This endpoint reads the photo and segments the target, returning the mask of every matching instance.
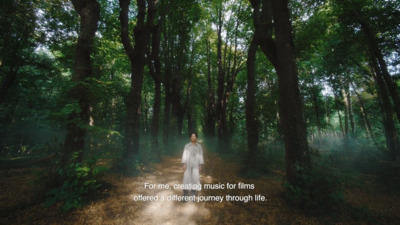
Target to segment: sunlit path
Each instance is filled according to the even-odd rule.
[[[175,184],[181,184],[183,174],[180,156],[170,156],[164,158],[162,162],[154,165],[154,168],[150,171],[133,178],[122,177],[116,178],[109,177],[112,183],[121,183],[111,191],[108,198],[92,204],[80,211],[78,216],[74,218],[74,223],[97,224],[169,224],[173,225],[178,224],[217,224],[217,219],[212,214],[211,210],[207,207],[207,202],[185,202],[174,200],[168,200],[168,196],[182,196],[183,192],[179,189],[173,189],[145,188],[145,183],[152,184],[168,184],[171,188]],[[158,201],[143,201],[137,200],[138,196],[147,196],[158,197]],[[215,179],[208,175],[201,175],[201,179],[202,183],[210,183]],[[164,201],[160,200],[162,196],[166,199]],[[203,194],[202,190],[199,195]]]
[[[146,204],[136,215],[133,221],[133,224],[197,224],[196,221],[203,220],[208,220],[210,216],[210,211],[206,208],[204,203],[192,202],[184,202],[172,200],[168,200],[168,197],[176,195],[181,196],[183,191],[175,189],[165,190],[156,188],[154,189],[144,189],[144,183],[146,182],[152,184],[169,184],[170,188],[175,184],[180,184],[182,181],[182,167],[180,163],[180,159],[177,157],[169,157],[164,159],[163,163],[157,165],[153,173],[137,180],[137,185],[142,186],[137,192],[132,194],[130,197],[136,204]],[[133,200],[134,197],[141,194],[147,196],[158,196],[158,201],[153,201],[141,202]],[[160,200],[164,196],[164,201]]]

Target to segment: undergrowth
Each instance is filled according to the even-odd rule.
[[[96,165],[98,158],[94,157],[80,162],[78,159],[79,152],[75,152],[72,157],[71,163],[64,167],[60,166],[56,168],[56,175],[55,173],[56,181],[54,187],[47,192],[44,204],[48,208],[56,203],[61,203],[63,211],[68,211],[72,209],[84,206],[88,199],[89,194],[94,192],[100,188],[102,184],[99,182],[99,178],[108,170],[108,167]]]
[[[297,175],[296,184],[291,184],[286,181],[284,185],[286,189],[286,197],[289,202],[296,207],[302,210],[307,214],[315,215],[319,215],[332,212],[339,208],[344,202],[344,198],[342,188],[341,171],[333,167],[328,161],[315,156],[312,164],[312,169],[310,170],[300,166],[296,166],[296,173]]]

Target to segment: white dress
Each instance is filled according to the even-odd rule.
[[[187,167],[184,173],[183,182],[183,184],[188,185],[194,186],[195,187],[190,190],[195,190],[199,191],[201,190],[200,183],[200,179],[199,168],[200,164],[204,164],[203,153],[202,146],[198,143],[196,141],[196,144],[189,143],[185,145],[182,158],[182,163],[186,163]]]

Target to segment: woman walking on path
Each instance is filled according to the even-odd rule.
[[[198,193],[196,192],[201,190],[200,177],[201,168],[204,163],[202,146],[197,142],[198,135],[194,131],[190,135],[191,142],[185,145],[182,158],[182,161],[184,173],[183,182],[184,186],[189,187],[183,190],[185,196],[192,195],[194,196]]]

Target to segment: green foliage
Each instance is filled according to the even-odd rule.
[[[306,213],[316,215],[334,211],[344,200],[341,190],[341,186],[340,173],[332,167],[329,162],[318,158],[318,159],[314,161],[312,169],[308,170],[300,166],[296,167],[297,181],[296,186],[285,181],[284,185],[287,191],[286,194],[287,198],[291,203],[300,208]]]
[[[54,119],[62,121],[67,121],[68,117],[72,112],[76,112],[78,113],[81,111],[79,105],[77,101],[74,101],[76,102],[66,104],[61,110],[57,112],[53,112],[51,115]]]
[[[108,168],[104,166],[96,166],[97,158],[92,158],[82,162],[78,162],[77,159],[80,152],[75,152],[71,163],[65,167],[61,167],[57,168],[58,178],[63,181],[58,186],[50,190],[47,194],[47,198],[44,204],[48,207],[58,202],[62,202],[62,210],[66,211],[83,206],[85,202],[85,197],[92,192],[95,191],[101,187],[101,185],[97,180]]]
[[[331,157],[333,163],[340,166],[341,168],[345,168],[346,172],[344,175],[347,175],[351,173],[355,173],[362,174],[368,179],[377,181],[378,184],[382,186],[382,190],[393,192],[398,192],[400,189],[400,159],[388,159],[387,155],[387,151],[383,148],[377,150],[375,146],[368,145],[368,142],[363,145],[359,146],[354,145],[353,149],[358,149],[351,152],[341,152],[339,151],[331,155],[334,157]],[[353,178],[348,181],[353,185],[358,182]]]
[[[114,168],[118,170],[128,176],[135,176],[139,175],[142,171],[146,170],[147,171],[152,169],[151,164],[153,163],[160,162],[159,154],[176,154],[178,151],[170,152],[164,152],[160,149],[156,150],[152,145],[151,141],[152,141],[151,137],[147,137],[143,136],[140,145],[138,153],[136,153],[132,161],[127,160],[122,157],[124,153],[121,150],[119,156],[115,158],[114,163]],[[177,145],[178,141],[174,142],[171,141],[170,145],[171,149],[178,149],[179,154],[185,144],[178,144]],[[164,148],[160,144],[158,148]],[[175,148],[171,147],[173,146],[178,146]]]

